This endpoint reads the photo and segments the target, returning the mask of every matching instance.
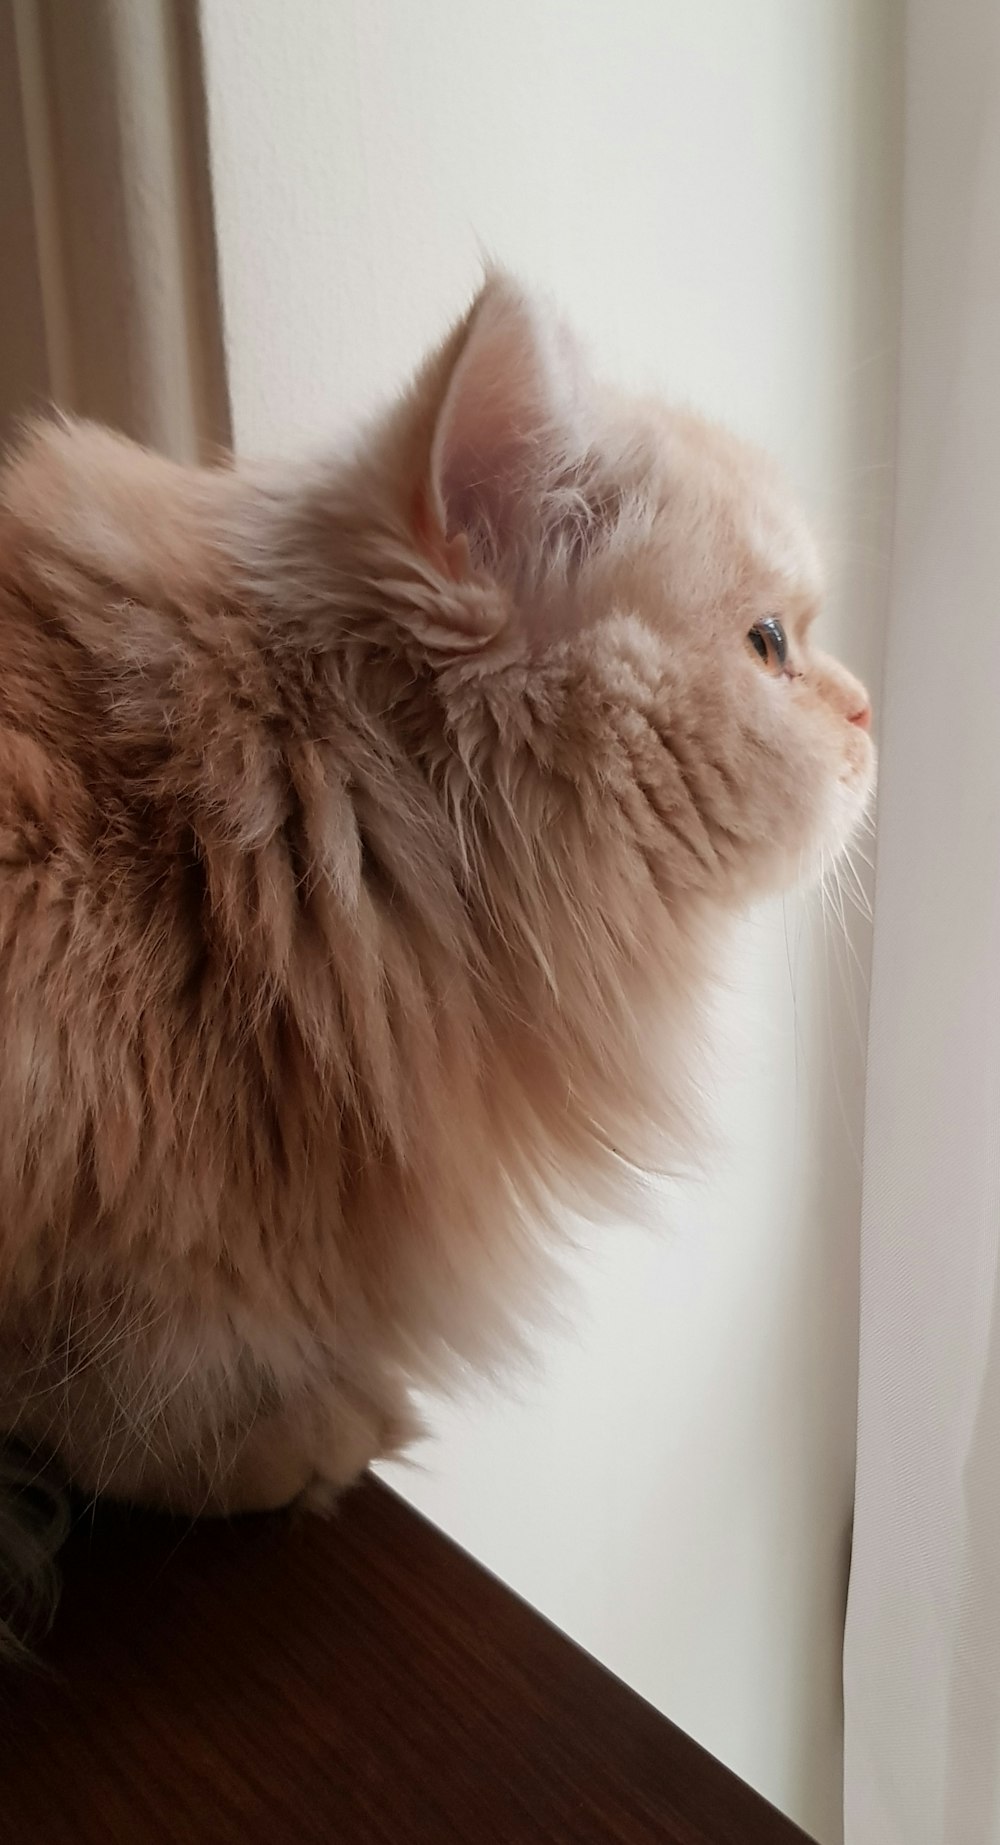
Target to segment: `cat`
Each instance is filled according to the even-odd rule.
[[[182,468],[96,426],[52,418],[28,430],[0,482],[0,1425],[11,1436],[0,1538],[13,1595],[44,1570],[51,1515],[30,1521],[34,1450],[54,1454],[77,1487],[193,1514],[327,1503],[374,1459],[401,1451],[416,1430],[410,1394],[464,1363],[493,1363],[530,1314],[559,1211],[612,1204],[632,1172],[691,1142],[691,1061],[704,997],[726,923],[760,895],[787,888],[847,841],[868,800],[875,772],[868,700],[860,684],[813,643],[821,576],[808,530],[768,459],[696,415],[619,395],[599,381],[561,318],[499,270],[398,402],[327,459],[279,467]]]

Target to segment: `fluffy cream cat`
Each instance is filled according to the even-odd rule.
[[[0,1420],[21,1448],[53,1450],[79,1486],[199,1513],[325,1499],[411,1432],[409,1391],[461,1360],[494,1356],[529,1306],[535,1265],[559,1200],[607,1201],[632,1168],[687,1141],[691,1033],[724,920],[846,841],[868,798],[874,767],[865,692],[811,637],[820,589],[812,543],[768,461],[697,417],[621,397],[594,382],[565,329],[497,274],[407,395],[348,450],[303,468],[184,470],[95,427],[50,423],[33,431],[0,480]],[[33,1563],[11,1534],[9,1571]]]

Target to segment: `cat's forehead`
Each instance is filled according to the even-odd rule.
[[[818,548],[803,514],[776,464],[767,454],[723,428],[692,413],[668,411],[660,424],[668,475],[667,495],[682,482],[706,522],[726,528],[762,579],[782,585],[792,597],[805,603],[817,603],[823,590],[823,574]]]
[[[762,572],[784,584],[790,594],[813,604],[820,599],[823,587],[823,573],[818,549],[804,517],[796,504],[777,482],[773,492],[760,491],[747,503],[745,531],[752,553]]]

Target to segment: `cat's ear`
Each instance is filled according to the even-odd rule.
[[[431,445],[428,487],[432,512],[446,541],[465,539],[475,562],[501,575],[513,552],[544,537],[548,495],[572,467],[579,444],[579,421],[586,376],[580,353],[567,330],[544,305],[532,300],[507,276],[494,273],[484,285],[466,323],[466,331],[441,400]]]
[[[432,385],[433,405],[426,431],[420,482],[414,502],[414,536],[423,552],[459,591],[453,605],[464,648],[475,644],[469,624],[482,641],[497,630],[507,595],[529,566],[537,565],[565,518],[568,503],[580,514],[573,478],[585,446],[582,433],[588,392],[587,367],[571,334],[546,306],[532,299],[506,274],[492,273],[469,313],[433,363],[423,382]],[[496,592],[481,600],[475,586]],[[475,615],[467,602],[470,591],[476,598]]]

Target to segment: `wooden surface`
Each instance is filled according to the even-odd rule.
[[[70,1546],[62,1611],[42,1655],[44,1669],[4,1675],[0,1716],[0,1836],[11,1845],[410,1845],[801,1845],[805,1836],[381,1486],[370,1481],[347,1500],[336,1520],[277,1518],[187,1527],[121,1513],[83,1522]]]

